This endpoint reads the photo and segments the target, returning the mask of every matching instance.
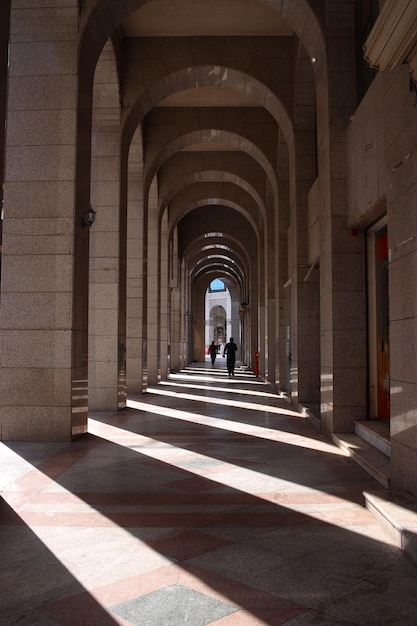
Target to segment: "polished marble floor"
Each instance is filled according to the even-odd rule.
[[[91,414],[88,435],[71,444],[23,443],[0,444],[1,475],[0,526],[0,625],[195,626],[304,625],[417,625],[417,567],[364,508],[363,492],[381,488],[308,420],[242,367],[237,367],[235,377],[229,378],[222,358],[215,363],[195,364],[142,396],[130,398],[128,408],[114,414]]]

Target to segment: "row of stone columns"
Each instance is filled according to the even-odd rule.
[[[192,321],[195,317],[189,276],[191,268],[182,263],[176,294],[168,295],[168,215],[159,216],[156,178],[143,198],[141,142],[135,137],[128,152],[122,147],[116,70],[110,44],[105,48],[94,77],[87,70],[78,80],[78,3],[69,1],[64,9],[57,6],[31,12],[12,6],[11,19],[9,80],[6,147],[4,239],[3,243],[1,356],[2,360],[2,438],[68,439],[86,432],[88,408],[115,410],[125,404],[127,378],[129,391],[140,392],[146,383],[155,383],[165,376],[168,351],[168,299],[171,310],[171,349],[180,368],[192,358]],[[340,101],[340,55],[334,54],[333,67],[322,63],[317,71],[318,167],[321,204],[320,279],[314,269],[308,282],[306,206],[308,189],[314,179],[311,171],[301,173],[303,146],[295,125],[295,141],[288,151],[290,184],[288,207],[290,218],[290,318],[293,377],[291,383],[295,401],[310,401],[320,353],[321,401],[324,427],[329,431],[351,428],[354,407],[347,396],[355,383],[359,407],[365,408],[364,387],[353,382],[358,361],[342,359],[350,331],[343,326],[351,293],[364,298],[364,284],[346,281],[342,271],[347,261],[355,265],[354,276],[363,276],[363,250],[354,248],[346,233],[346,186],[344,130],[352,104]],[[257,256],[251,274],[250,350],[261,352],[261,373],[276,383],[276,343],[282,351],[282,322],[286,295],[272,270],[280,271],[281,251],[274,238],[286,226],[280,199],[274,198],[267,223],[258,223]],[[97,221],[91,230],[82,227],[82,218],[91,201],[97,211]],[[320,351],[317,330],[317,296],[320,283]],[[239,299],[234,299],[234,323],[239,324]],[[353,76],[353,69],[347,64],[344,75]],[[357,344],[363,344],[363,334],[355,334]]]

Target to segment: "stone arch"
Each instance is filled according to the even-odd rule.
[[[170,188],[166,195],[161,195],[159,199],[159,204],[160,210],[171,203],[174,197],[191,185],[201,183],[229,183],[244,190],[248,196],[250,196],[253,202],[259,209],[261,215],[265,219],[265,205],[263,200],[253,186],[243,178],[231,172],[225,172],[221,170],[206,170],[204,171],[197,171],[192,174],[187,175],[177,180],[175,186]]]
[[[227,312],[224,306],[220,304],[215,304],[211,306],[208,312],[209,319],[211,323],[211,327],[214,332],[214,340],[217,346],[223,344],[225,340],[226,328],[227,316]],[[209,332],[209,341],[213,336]],[[206,299],[207,297],[207,289],[206,291]]]
[[[192,273],[199,271],[202,267],[219,266],[223,265],[226,268],[230,268],[230,271],[236,276],[240,276],[239,280],[243,280],[247,266],[243,263],[241,259],[233,250],[227,251],[222,250],[213,245],[213,250],[208,253],[204,250],[196,250],[195,254],[192,255],[188,254],[186,258]]]
[[[166,98],[175,93],[199,86],[214,86],[220,88],[229,88],[251,96],[251,98],[268,111],[280,126],[290,147],[293,143],[292,134],[292,123],[289,114],[280,100],[268,87],[249,74],[232,68],[213,65],[205,66],[188,66],[166,75],[147,87],[143,94],[136,98],[126,114],[123,125],[123,138],[125,143],[129,144],[132,135],[136,127],[144,118],[151,109],[157,106]]]
[[[147,0],[126,0],[122,3],[116,5],[110,0],[102,0],[93,6],[87,5],[86,10],[82,13],[79,62],[81,84],[88,80],[88,76],[97,61],[101,49],[109,38],[116,32],[124,18],[147,3]],[[307,0],[300,0],[296,3],[291,0],[259,0],[264,4],[280,14],[295,32],[306,49],[310,58],[315,58],[315,74],[318,84],[327,73],[326,48],[323,33],[318,16]],[[286,122],[285,116],[280,120],[280,105],[276,102],[271,102],[265,91],[257,89],[257,85],[249,80],[245,85],[248,94],[258,93],[258,99],[263,92],[260,102],[275,116],[286,134],[291,129]],[[135,127],[140,120],[161,98],[155,94],[148,94],[148,105],[138,106],[142,111],[142,115],[133,115],[136,120]],[[162,94],[168,93],[166,85],[159,85]],[[128,133],[129,142],[134,131],[132,127]],[[218,71],[212,66],[210,72],[215,76]],[[189,67],[188,72],[193,75],[193,69]],[[193,76],[194,84],[190,84],[191,87],[196,85],[194,74]],[[201,81],[201,70],[198,75]],[[173,92],[171,83],[170,92]]]
[[[237,280],[240,285],[243,281],[243,273],[240,267],[235,265],[230,257],[223,255],[217,255],[219,254],[206,257],[194,261],[190,274],[191,277],[194,278],[203,272],[205,272],[208,268],[226,272]]]
[[[252,263],[256,268],[259,261],[260,254],[259,245],[259,236],[256,225],[246,218],[243,223],[247,228],[246,237],[254,242],[252,254],[252,259],[249,251],[250,247],[248,244],[245,248],[244,238],[241,238],[239,245],[240,249],[244,251],[240,253],[245,256],[245,262],[240,266],[244,268],[248,282],[252,280],[253,273],[251,269]],[[236,226],[231,224],[229,220],[226,226],[223,230],[223,235],[226,242],[232,242],[236,239],[231,229],[232,229]],[[203,202],[199,203],[188,211],[186,215],[192,215],[192,212],[200,210],[206,206],[209,201],[208,199]],[[238,207],[232,203],[222,201],[220,205],[221,207],[230,208],[238,214]],[[187,264],[192,265],[189,255],[184,255],[187,259]],[[219,206],[216,201],[212,206],[215,207]],[[199,235],[198,231],[197,233],[193,233],[193,235]],[[237,253],[233,252],[236,256],[238,259]],[[199,234],[204,236],[204,232]],[[214,216],[214,222],[217,220]]]
[[[169,158],[179,151],[198,143],[207,143],[212,144],[214,143],[236,145],[238,149],[252,157],[263,169],[275,193],[277,192],[277,185],[276,174],[274,170],[273,165],[265,154],[251,141],[233,132],[220,129],[209,128],[188,133],[180,136],[166,145],[155,157],[151,164],[148,163],[145,181],[145,189],[150,180]]]
[[[113,0],[102,0],[98,2],[87,0],[81,16],[81,27],[82,35],[80,45],[80,56],[87,60],[90,55],[91,64],[95,64],[105,43],[118,28],[126,16],[145,5],[150,0],[128,0],[115,4]],[[293,0],[259,0],[260,3],[269,7],[281,15],[304,43],[310,57],[325,51],[322,28],[317,14],[308,0],[298,0],[296,4]]]
[[[240,205],[226,197],[217,197],[211,198],[200,195],[185,208],[183,207],[176,217],[174,217],[170,225],[170,230],[172,230],[179,222],[182,219],[189,213],[198,208],[205,206],[222,206],[230,208],[234,210],[245,218],[253,230],[256,242],[259,243],[260,236],[258,231],[258,227],[256,222],[251,216],[244,213]]]
[[[233,248],[229,247],[227,253],[223,251],[226,246],[221,245],[218,238],[213,237],[209,240],[198,237],[187,248],[184,252],[184,256],[189,260],[189,265],[192,265],[193,260],[198,258],[207,251],[207,247],[212,248],[213,252],[223,253],[225,254],[242,268],[247,273],[249,270],[249,259],[247,253],[236,239],[232,242]],[[206,245],[201,245],[206,242]]]
[[[131,0],[116,6],[108,0],[103,0],[92,6],[87,4],[86,10],[82,13],[79,62],[80,74],[80,86],[88,81],[88,74],[94,66],[102,47],[108,39],[116,30],[127,15],[146,4],[146,0]],[[262,0],[263,4],[268,6],[281,15],[294,30],[307,50],[311,59],[314,55],[316,62],[314,68],[316,78],[320,85],[320,90],[327,72],[327,68],[324,39],[318,16],[307,1],[301,0],[296,5],[290,0]],[[284,115],[281,117],[280,103],[267,98],[263,88],[244,75],[248,79],[244,84],[248,92],[257,94],[263,106],[272,113],[289,139],[290,131],[289,119]],[[154,101],[148,92],[148,105],[142,107],[143,111],[147,111],[156,103],[160,101],[157,97]],[[226,77],[221,68],[217,69],[211,66],[210,70],[211,76],[219,75]],[[168,88],[161,85],[162,94],[169,92]],[[134,131],[133,127],[129,132],[129,141]],[[188,73],[193,75],[193,69],[188,67]],[[327,93],[323,93],[325,103]],[[195,76],[193,76],[194,83],[190,86],[195,86]],[[201,78],[201,69],[199,69],[199,78]],[[291,158],[292,150],[288,150]]]

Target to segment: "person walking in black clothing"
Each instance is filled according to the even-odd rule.
[[[236,358],[237,346],[234,342],[233,337],[230,337],[229,343],[226,344],[224,352],[224,355],[227,355],[227,366],[229,377],[234,375],[234,371]]]
[[[209,352],[212,364],[213,367],[214,365],[217,353],[217,347],[213,341],[209,347]]]

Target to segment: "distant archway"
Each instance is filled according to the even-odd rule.
[[[214,342],[218,349],[218,353],[222,354],[226,340],[228,325],[230,325],[231,315],[231,298],[229,290],[221,279],[217,278],[211,281],[206,291],[205,300],[205,342],[207,346]]]

